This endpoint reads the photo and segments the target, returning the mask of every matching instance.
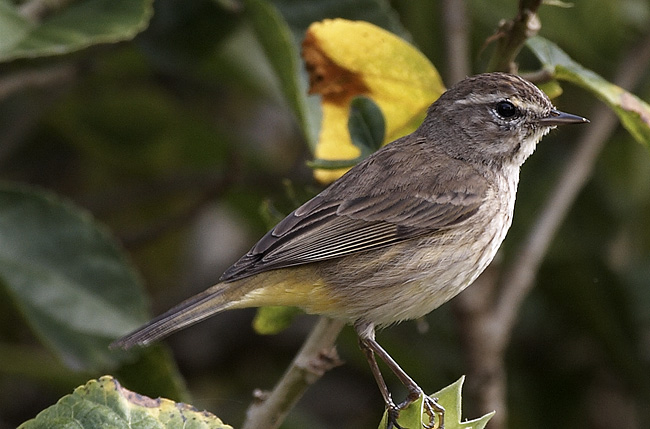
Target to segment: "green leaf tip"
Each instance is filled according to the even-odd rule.
[[[219,418],[206,411],[200,411],[189,405],[162,398],[153,399],[123,388],[117,380],[110,376],[104,376],[96,380],[91,380],[84,385],[77,387],[72,393],[61,398],[57,403],[38,414],[35,418],[20,425],[18,429],[55,429],[72,427],[83,429],[103,427],[131,429],[149,428],[172,429],[182,427],[186,429],[232,429],[232,427],[223,423]]]
[[[253,328],[258,334],[267,335],[271,335],[276,334],[288,328],[294,319],[296,315],[300,314],[301,310],[295,307],[269,306],[259,308],[253,321]]]
[[[450,385],[431,395],[430,398],[435,398],[437,403],[445,409],[444,419],[445,429],[483,429],[495,412],[493,411],[479,418],[461,422],[462,414],[462,387],[465,378],[464,376]],[[402,427],[413,428],[420,428],[425,427],[430,424],[428,415],[424,412],[423,405],[423,396],[401,411],[398,422]],[[379,429],[385,429],[387,426],[387,413],[385,412],[379,426]]]
[[[650,105],[636,96],[616,85],[609,82],[594,72],[585,68],[574,60],[555,44],[541,37],[537,36],[527,40],[527,45],[554,79],[569,81],[587,90],[592,93],[608,105],[616,113],[622,124],[637,141],[650,147]]]

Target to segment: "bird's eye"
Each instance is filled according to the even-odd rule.
[[[517,113],[517,109],[514,104],[509,101],[500,101],[496,107],[496,111],[501,117],[506,118],[512,118]]]

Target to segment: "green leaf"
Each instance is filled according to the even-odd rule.
[[[301,310],[295,307],[271,306],[259,308],[253,321],[253,327],[257,333],[264,335],[271,335],[279,333],[289,327],[296,315],[301,314]]]
[[[245,0],[247,14],[252,24],[258,39],[265,52],[267,58],[280,82],[281,89],[286,99],[298,120],[310,146],[315,146],[318,130],[308,110],[307,103],[307,87],[306,80],[301,78],[301,69],[302,65],[297,47],[290,29],[282,16],[275,7],[266,1],[260,0]]]
[[[350,114],[348,122],[348,127],[353,144],[360,149],[362,158],[366,157],[378,150],[382,145],[385,135],[385,120],[380,108],[374,101],[367,97],[361,96],[357,96],[350,102]]]
[[[438,404],[445,408],[444,419],[444,425],[445,429],[483,429],[495,412],[491,412],[479,418],[461,422],[462,414],[461,410],[462,400],[462,387],[464,380],[464,375],[460,379],[430,396],[432,398],[436,398]],[[423,412],[423,396],[401,411],[397,422],[403,427],[408,428],[419,428],[429,426],[429,418],[427,414]],[[387,413],[385,412],[378,429],[385,429],[387,426]]]
[[[618,116],[624,126],[636,140],[650,147],[650,105],[622,88],[607,81],[597,74],[585,68],[573,60],[555,44],[541,37],[532,37],[526,42],[528,46],[538,58],[543,65],[551,74],[553,78],[568,81],[587,89],[611,107]]]
[[[18,58],[31,58],[64,54],[80,50],[96,44],[117,42],[132,39],[137,34],[145,29],[153,12],[152,0],[82,0],[71,2],[41,2],[47,7],[60,4],[60,9],[51,11],[43,18],[35,17],[31,19],[22,12],[18,3],[0,0],[0,61],[7,61]],[[37,0],[31,0],[28,4]]]
[[[153,399],[130,391],[122,387],[117,380],[109,376],[104,376],[97,380],[93,380],[75,389],[73,393],[63,397],[54,405],[44,410],[33,419],[22,424],[19,429],[56,429],[73,428],[84,429],[107,428],[123,429],[165,428],[174,429],[178,428],[191,429],[232,429],[232,427],[223,423],[219,418],[206,411],[200,411],[189,405],[161,398]]]
[[[2,184],[0,188],[0,286],[6,289],[30,326],[43,342],[52,348],[69,367],[79,370],[97,369],[116,364],[124,358],[123,354],[110,352],[107,347],[112,340],[138,326],[147,319],[148,312],[140,280],[121,249],[107,231],[86,212],[46,192]]]

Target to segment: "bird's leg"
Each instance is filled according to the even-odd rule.
[[[363,339],[359,338],[360,347],[366,357],[373,375],[375,379],[385,403],[388,416],[388,424],[387,429],[391,429],[394,427],[398,429],[404,429],[396,421],[399,415],[400,407],[395,404],[390,393],[376,361],[373,350],[367,346]]]
[[[428,415],[432,423],[429,429],[444,429],[444,408],[438,404],[434,398],[430,398],[417,384],[377,342],[374,335],[374,325],[367,323],[356,323],[355,328],[358,335],[361,348],[365,354],[385,402],[388,413],[388,429],[393,427],[400,428],[396,421],[400,410],[406,407],[421,396],[423,397],[425,411]],[[409,392],[406,400],[398,405],[395,405],[375,359],[375,354],[387,365]]]

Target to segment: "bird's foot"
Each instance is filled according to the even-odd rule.
[[[400,412],[402,408],[402,404],[399,406],[395,404],[391,402],[391,403],[386,404],[387,420],[387,429],[407,429],[398,424],[397,420],[399,416]]]
[[[397,419],[401,410],[404,409],[417,400],[422,396],[423,400],[423,411],[429,416],[429,423],[427,424],[423,422],[423,427],[426,429],[444,429],[444,417],[445,409],[437,402],[437,398],[433,398],[427,395],[422,391],[415,392],[412,392],[403,402],[398,405],[392,404],[387,404],[388,422],[388,429],[396,428],[397,429],[407,429],[402,427],[397,423]]]
[[[424,427],[427,429],[444,429],[444,417],[445,409],[437,402],[437,398],[433,398],[423,393],[423,403],[424,411],[428,414],[430,423]]]

